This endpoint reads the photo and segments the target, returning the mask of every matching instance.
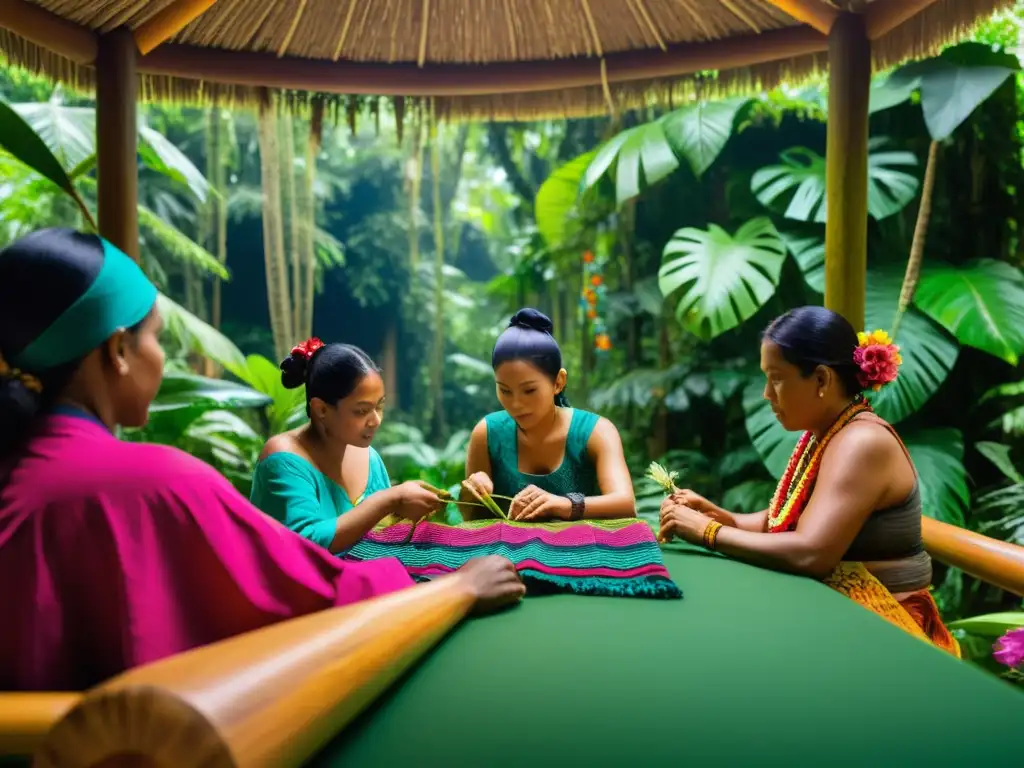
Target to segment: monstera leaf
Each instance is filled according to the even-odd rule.
[[[963,454],[963,442],[961,433],[954,429],[913,430],[901,436],[918,471],[924,514],[949,523],[962,526],[968,499],[966,475],[962,462]],[[744,395],[745,422],[748,434],[769,472],[776,478],[781,478],[800,433],[784,431],[763,395],[764,383],[755,380],[746,389]]]
[[[595,157],[596,152],[588,152],[573,159],[553,172],[541,185],[535,198],[535,215],[538,229],[549,247],[557,247],[570,240],[576,231],[574,213],[577,207],[585,172]]]
[[[712,224],[707,231],[687,227],[677,231],[664,249],[662,265],[659,271],[659,287],[666,298],[681,289],[682,294],[677,306],[677,314],[684,328],[704,339],[712,339],[735,327],[752,316],[774,295],[786,254],[786,247],[771,221],[765,217],[746,221],[732,237],[724,229]]]
[[[781,477],[800,436],[800,432],[789,432],[782,427],[764,396],[766,381],[762,378],[756,378],[744,388],[743,401],[747,433],[770,474],[777,479]]]
[[[895,71],[883,82],[871,89],[871,112],[879,111],[907,101],[913,92],[919,91],[921,106],[926,126],[932,139],[938,141],[946,139],[998,88],[1015,72],[1020,70],[1020,64],[1015,56],[978,43],[966,43],[946,50],[938,57],[908,64]]]
[[[584,186],[589,189],[608,174],[614,175],[618,206],[638,196],[644,187],[652,185],[667,177],[679,167],[681,159],[686,161],[696,176],[702,175],[719,155],[732,134],[736,117],[740,109],[749,102],[750,98],[733,98],[720,101],[691,104],[676,110],[656,120],[633,127],[619,133],[600,148],[586,172]]]
[[[946,264],[926,266],[913,301],[921,310],[953,334],[961,344],[977,348],[1016,366],[1024,348],[1024,276],[1019,269],[1005,262],[983,259],[958,267]]]
[[[956,361],[959,351],[958,345],[944,330],[912,307],[902,318],[896,342],[900,347],[903,361],[896,381],[869,395],[872,404],[881,417],[895,425],[920,409],[942,385]],[[866,330],[890,329],[897,308],[901,279],[898,274],[883,270],[870,270],[867,281]]]
[[[732,135],[737,114],[751,99],[747,97],[737,97],[718,101],[697,103],[683,107],[661,118],[664,133],[675,153],[687,161],[695,176],[699,177],[710,167],[721,152]]]
[[[823,239],[816,235],[805,235],[792,232],[780,232],[789,252],[794,256],[803,274],[806,284],[819,294],[824,294],[825,286],[825,244]]]
[[[826,222],[826,170],[825,159],[813,151],[803,147],[795,147],[780,153],[781,164],[760,169],[752,176],[751,190],[764,206],[786,205],[784,215],[792,220]],[[868,180],[868,211],[873,218],[882,219],[899,212],[917,195],[918,179],[906,171],[917,166],[916,157],[909,151],[875,151],[887,141],[883,136],[870,141]]]
[[[642,186],[649,186],[665,178],[679,167],[679,163],[664,133],[663,123],[659,120],[632,127],[616,135],[599,149],[584,176],[584,188],[594,187],[606,173],[614,173],[616,200],[619,205],[639,195]]]
[[[961,527],[965,524],[964,514],[969,502],[969,496],[965,469],[962,462],[964,452],[962,435],[958,430],[950,428],[915,430],[901,435],[919,474],[923,513],[927,516]]]

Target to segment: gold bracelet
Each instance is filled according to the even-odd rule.
[[[704,547],[710,550],[714,550],[719,530],[723,527],[722,524],[716,521],[711,521],[704,530],[702,538]]]

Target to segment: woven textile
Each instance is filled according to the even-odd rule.
[[[370,560],[388,557],[398,558],[414,578],[427,579],[456,570],[472,558],[488,555],[502,555],[515,563],[531,594],[556,591],[593,595],[681,599],[683,593],[668,575],[659,547],[651,529],[645,522],[634,519],[530,524],[499,520],[472,521],[454,526],[423,522],[416,526],[412,539],[406,542],[410,529],[408,522],[381,523],[350,550],[345,557],[355,560]]]

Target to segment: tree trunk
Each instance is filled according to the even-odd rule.
[[[912,300],[919,280],[931,211],[939,144],[933,140],[930,146],[915,229],[909,258],[901,290],[897,312],[892,325],[891,335],[895,340],[901,320]]]
[[[261,109],[259,117],[259,137],[261,168],[265,268],[270,319],[276,357],[283,359],[294,342],[288,274],[284,251],[284,234],[283,230],[277,119],[273,105],[267,105]]]

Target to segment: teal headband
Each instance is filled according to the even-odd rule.
[[[105,260],[95,279],[86,292],[23,350],[10,360],[10,364],[26,371],[38,373],[80,359],[98,347],[120,329],[131,328],[143,320],[153,308],[157,298],[157,290],[133,260],[105,239],[101,239]]]

